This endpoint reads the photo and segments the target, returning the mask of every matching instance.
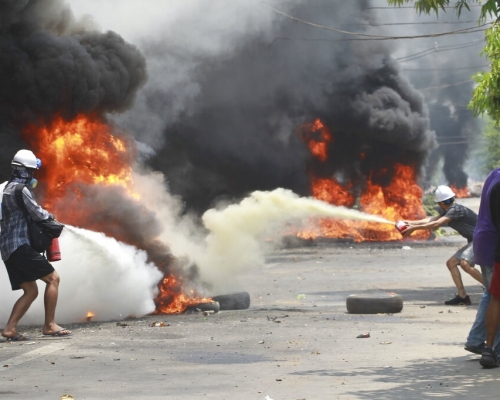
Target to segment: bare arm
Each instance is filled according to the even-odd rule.
[[[404,221],[407,225],[418,226],[426,224],[430,222],[435,219],[439,218],[439,216],[435,217],[429,217],[419,220],[410,221],[412,220],[406,220]]]
[[[413,231],[418,230],[434,230],[442,226],[447,224],[451,219],[447,217],[443,216],[437,216],[435,217],[429,218],[427,222],[415,221],[408,221],[408,227],[404,233],[404,237],[409,237]]]

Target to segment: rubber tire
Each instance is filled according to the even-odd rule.
[[[208,311],[213,311],[214,313],[218,313],[220,309],[220,305],[219,303],[215,301],[210,301],[212,302],[201,303],[197,305],[188,307],[187,311],[199,311],[203,312]]]
[[[359,294],[361,295],[354,294],[347,297],[346,301],[347,311],[353,314],[359,314],[398,313],[403,309],[403,297],[394,293],[378,293],[376,294]]]
[[[245,292],[240,292],[242,293],[237,293],[225,295],[221,295],[213,297],[212,300],[217,301],[220,305],[220,310],[239,310],[248,309],[250,306],[250,297],[249,293]]]

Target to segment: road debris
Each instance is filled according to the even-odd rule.
[[[163,327],[170,326],[170,324],[160,321],[156,321],[154,322],[149,326],[154,327]]]
[[[368,333],[361,334],[356,337],[358,338],[370,338],[370,333],[366,332]]]

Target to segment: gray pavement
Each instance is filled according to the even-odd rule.
[[[500,369],[486,370],[479,366],[477,356],[464,351],[463,344],[474,317],[483,288],[467,275],[463,280],[474,304],[468,307],[446,306],[442,303],[454,294],[452,282],[444,262],[463,242],[442,240],[437,242],[381,244],[352,244],[324,243],[319,246],[278,250],[268,256],[266,265],[248,271],[243,278],[253,301],[249,310],[225,311],[213,315],[193,314],[153,316],[123,321],[93,322],[69,325],[75,334],[71,339],[41,340],[40,326],[25,326],[22,331],[34,339],[23,343],[0,343],[0,399],[60,399],[65,393],[76,399],[266,399],[280,400],[301,399],[383,399],[464,398],[487,399],[498,398]],[[405,298],[401,314],[355,315],[346,313],[345,300],[349,294],[379,292],[396,292]],[[165,322],[165,327],[150,327],[155,320]],[[369,338],[356,338],[361,333],[371,333]]]

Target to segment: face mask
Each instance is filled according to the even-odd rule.
[[[33,188],[35,188],[36,187],[38,183],[37,179],[34,178],[33,177],[29,183],[29,185]]]

